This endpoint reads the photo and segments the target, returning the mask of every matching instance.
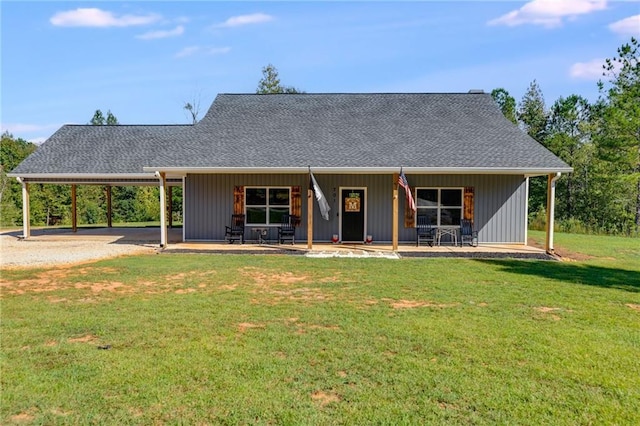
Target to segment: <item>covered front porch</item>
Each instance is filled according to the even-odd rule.
[[[60,242],[59,250],[64,250],[66,244],[77,242],[91,242],[94,246],[107,245],[135,245],[147,247],[156,247],[156,252],[165,254],[186,253],[217,254],[270,254],[293,255],[322,258],[337,257],[354,258],[449,257],[472,258],[511,258],[552,259],[543,248],[521,244],[498,244],[484,245],[477,247],[443,244],[439,246],[422,246],[418,247],[414,244],[399,244],[396,251],[391,243],[353,244],[315,243],[310,250],[306,242],[291,244],[263,243],[248,235],[245,244],[217,242],[182,242],[182,228],[172,228],[167,231],[168,245],[163,249],[157,248],[158,236],[160,231],[159,227],[117,227],[78,227],[75,231],[70,228],[32,228],[30,240],[24,243],[34,250],[38,250],[38,242],[44,243],[48,246]],[[3,233],[3,237],[21,238],[21,230],[16,230]]]

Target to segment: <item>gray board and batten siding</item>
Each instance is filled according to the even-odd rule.
[[[302,193],[301,223],[296,232],[296,241],[307,241],[307,193],[309,178],[308,174],[188,174],[185,179],[184,196],[184,236],[186,241],[223,241],[225,226],[229,224],[233,210],[235,186],[300,186]],[[524,244],[526,236],[526,178],[522,175],[406,175],[411,187],[450,187],[454,188],[473,187],[475,191],[474,202],[474,220],[480,243],[505,243]],[[338,234],[340,227],[340,207],[339,192],[341,188],[367,188],[367,202],[366,234],[372,235],[374,242],[390,242],[392,238],[392,209],[393,175],[378,174],[372,175],[332,175],[314,174],[331,208],[328,222],[322,218],[317,203],[313,200],[314,210],[313,214],[314,242],[329,242],[334,234]],[[415,242],[415,228],[404,228],[404,192],[399,188],[399,241],[406,243]],[[252,239],[251,226],[247,226],[246,239]]]

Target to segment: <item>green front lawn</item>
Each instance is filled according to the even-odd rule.
[[[2,272],[1,335],[2,339],[0,423],[71,424],[484,424],[636,424],[640,408],[640,243],[637,239],[556,234],[556,249],[577,260],[567,262],[451,259],[309,259],[297,256],[261,255],[155,255],[120,258],[73,267]],[[534,240],[545,235],[532,233]]]

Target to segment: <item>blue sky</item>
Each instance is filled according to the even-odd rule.
[[[40,2],[3,0],[1,4],[1,95],[0,127],[18,137],[40,143],[66,123],[86,124],[97,109],[112,111],[122,124],[181,124],[191,122],[183,108],[185,102],[199,102],[201,118],[218,93],[255,93],[264,66],[271,63],[276,67],[283,84],[311,93],[363,92],[466,92],[470,89],[506,88],[519,102],[532,80],[537,79],[548,107],[560,97],[578,94],[595,101],[604,58],[615,56],[617,47],[640,35],[640,2],[601,0],[470,1],[423,1],[401,2],[354,1],[334,2],[165,1]]]

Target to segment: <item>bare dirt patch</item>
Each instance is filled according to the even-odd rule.
[[[251,290],[252,293],[262,295],[273,296],[269,299],[263,297],[259,299],[253,299],[251,303],[262,304],[266,303],[275,304],[285,301],[324,301],[332,299],[333,295],[318,288],[300,287],[293,287],[294,284],[306,283],[310,281],[309,275],[301,275],[290,272],[265,272],[259,268],[247,267],[239,270],[242,275],[251,279],[255,284],[255,288]]]
[[[624,306],[626,306],[633,310],[638,311],[640,311],[640,304],[633,304],[629,303]]]
[[[188,288],[184,289],[179,289],[175,290],[175,293],[178,294],[187,294],[192,293],[197,291],[196,289],[192,288]]]
[[[543,306],[539,307],[533,307],[534,311],[538,312],[544,315],[544,317],[553,319],[554,321],[558,321],[562,319],[560,315],[558,315],[558,313],[563,312],[570,312],[565,309],[557,307],[550,307]]]
[[[2,295],[16,295],[28,293],[44,293],[72,289],[89,291],[93,295],[104,293],[131,294],[139,293],[156,294],[174,292],[178,294],[189,293],[206,288],[208,284],[197,280],[204,277],[209,277],[216,274],[216,271],[193,271],[185,273],[168,275],[156,281],[147,279],[131,283],[122,282],[117,279],[120,271],[116,268],[76,265],[59,265],[43,271],[34,272],[29,278],[11,281],[0,278],[0,290]],[[58,303],[79,300],[75,298],[49,296],[48,300],[52,303]],[[191,288],[183,288],[185,281],[196,280]],[[97,300],[88,298],[84,295],[81,300],[94,302]],[[108,279],[110,274],[115,279]],[[79,277],[86,280],[78,281]],[[90,275],[93,279],[88,279]]]
[[[549,307],[544,306],[540,307],[534,307],[534,311],[535,310],[539,312],[546,313],[559,311],[563,310],[561,308]]]
[[[24,412],[26,413],[22,413],[15,415],[11,416],[11,418],[12,422],[19,423],[17,424],[28,423],[34,421],[35,417],[34,415]]]
[[[231,284],[226,284],[218,286],[218,289],[225,290],[229,290],[231,291],[236,289],[237,288],[237,284],[229,285]]]
[[[87,334],[87,335],[79,337],[69,338],[66,340],[70,343],[90,343],[94,342],[98,340],[98,337],[90,334]]]
[[[596,258],[595,257],[582,253],[577,252],[573,252],[561,246],[554,245],[554,251],[558,258],[563,261],[584,261]],[[545,248],[544,244],[540,243],[533,238],[528,238],[527,244],[531,246],[543,249]]]
[[[181,282],[188,279],[208,277],[208,276],[217,274],[217,270],[210,270],[206,271],[193,271],[178,273],[179,274],[168,275],[165,277],[167,281],[176,282]]]
[[[266,328],[266,324],[259,324],[244,322],[238,324],[238,328],[241,333],[245,333],[247,330],[252,329],[262,329]]]
[[[85,267],[79,268],[75,265],[64,265],[58,267],[37,273],[32,278],[14,281],[9,281],[0,279],[0,287],[3,293],[10,294],[40,293],[72,288],[91,288],[94,292],[105,291],[113,291],[118,287],[124,286],[122,283],[114,282],[88,283],[70,283],[65,281],[72,277],[83,276],[93,273],[101,275],[118,273],[115,268],[91,267]]]
[[[454,307],[459,305],[459,303],[437,303],[429,301],[421,301],[401,300],[385,299],[381,300],[389,302],[394,309],[410,309],[426,307],[433,308],[445,308]]]
[[[311,394],[311,398],[321,406],[323,407],[333,403],[339,402],[341,399],[337,393],[331,392],[320,391],[316,391]]]
[[[305,282],[310,278],[306,275],[297,275],[291,272],[273,273],[266,273],[259,268],[247,267],[240,270],[241,274],[252,279],[257,285],[262,286],[285,285]]]

